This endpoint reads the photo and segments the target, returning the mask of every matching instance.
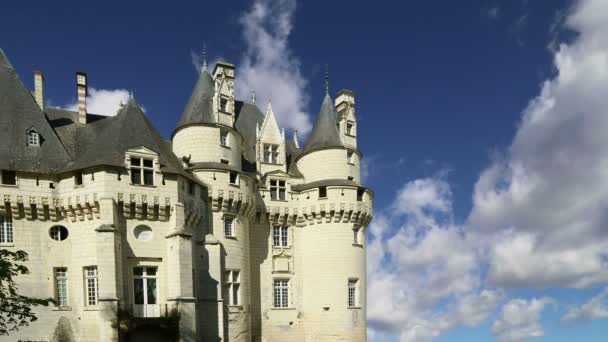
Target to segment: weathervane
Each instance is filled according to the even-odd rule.
[[[203,48],[203,70],[207,70],[208,66],[207,68],[206,52],[206,43]]]

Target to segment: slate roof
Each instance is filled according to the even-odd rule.
[[[262,125],[265,116],[255,104],[246,103],[241,101],[235,101],[235,116],[236,114],[235,126],[236,130],[243,136],[243,155],[246,160],[250,162],[255,162],[256,131],[257,124]]]
[[[337,119],[338,117],[332,100],[328,93],[326,94],[316,121],[312,131],[304,148],[304,152],[330,147],[340,147],[344,146],[341,140],[337,126]]]
[[[45,173],[54,172],[70,163],[70,157],[56,134],[47,121],[44,114],[37,104],[33,96],[21,81],[3,51],[0,48],[0,169],[6,169]],[[40,146],[26,146],[26,131],[31,128],[35,129],[39,133],[41,140]]]
[[[205,66],[202,70],[193,90],[190,98],[179,121],[177,126],[174,131],[175,132],[182,127],[190,124],[211,123],[216,123],[215,117],[213,114],[213,97],[215,90],[215,84],[211,75]]]

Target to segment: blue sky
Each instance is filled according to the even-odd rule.
[[[365,184],[375,191],[375,219],[368,231],[368,309],[370,340],[409,341],[527,341],[600,341],[608,334],[606,297],[608,235],[605,228],[608,193],[608,154],[601,149],[607,141],[602,101],[608,85],[608,6],[600,1],[384,1],[343,3],[324,1],[262,0],[254,1],[87,3],[14,3],[0,14],[1,46],[28,87],[33,88],[33,70],[41,70],[45,77],[45,98],[52,106],[71,107],[76,99],[74,71],[87,71],[90,87],[97,89],[89,105],[110,116],[131,91],[161,132],[168,139],[182,111],[196,79],[203,44],[210,63],[222,59],[236,64],[237,92],[246,99],[254,87],[260,104],[272,99],[274,111],[287,130],[299,129],[304,138],[322,102],[324,65],[329,63],[331,91],[347,88],[356,92],[359,144],[365,160]]]

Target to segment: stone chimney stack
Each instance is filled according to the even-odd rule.
[[[39,70],[34,72],[35,82],[35,99],[37,103],[41,110],[44,110],[44,79],[42,74]]]
[[[87,111],[86,105],[87,89],[87,75],[83,72],[77,72],[76,74],[78,101],[78,123],[83,124],[87,124],[87,117],[86,119]]]

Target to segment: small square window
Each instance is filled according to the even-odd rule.
[[[319,198],[327,198],[327,187],[325,186],[321,186],[323,187],[319,187]]]
[[[153,159],[135,157],[131,157],[130,161],[131,183],[141,185],[154,185],[154,163]]]
[[[16,171],[2,170],[1,174],[1,178],[0,180],[2,184],[7,185],[16,185]]]
[[[220,160],[221,164],[223,164],[228,165],[229,163],[229,161],[224,159],[222,159]]]
[[[33,130],[31,130],[26,133],[26,145],[29,146],[39,146],[40,144],[39,134],[35,131]]]

